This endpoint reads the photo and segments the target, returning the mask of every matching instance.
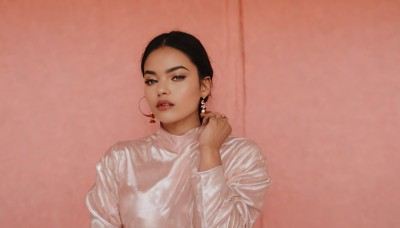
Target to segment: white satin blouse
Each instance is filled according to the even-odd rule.
[[[262,152],[255,143],[247,139],[230,136],[222,146],[220,152],[223,166],[218,166],[203,172],[198,172],[199,157],[198,140],[201,130],[199,126],[180,136],[173,135],[161,128],[155,133],[141,140],[119,142],[112,146],[97,165],[97,179],[95,184],[86,196],[86,203],[91,215],[91,227],[137,227],[141,228],[176,227],[251,227],[261,212],[266,191],[271,182],[267,172]]]

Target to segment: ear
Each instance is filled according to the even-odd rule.
[[[201,86],[200,84],[201,93],[201,97],[205,98],[209,96],[211,92],[212,84],[212,82],[211,77],[207,76],[205,78],[201,80]]]

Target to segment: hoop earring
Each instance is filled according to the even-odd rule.
[[[201,103],[200,101],[201,106],[200,107],[201,111],[200,114],[201,116],[205,115],[206,111],[206,107],[207,108],[205,104],[206,103],[204,98],[201,97]]]
[[[150,114],[146,114],[142,111],[141,106],[141,104],[142,100],[146,97],[142,97],[139,101],[139,109],[141,113],[145,116],[150,118],[150,119],[149,123],[153,123],[157,122],[155,120],[155,115],[151,112]]]

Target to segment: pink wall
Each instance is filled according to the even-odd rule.
[[[265,215],[260,223],[265,227],[279,228],[326,227],[400,227],[397,216],[400,210],[400,185],[396,176],[400,171],[400,144],[398,140],[400,127],[400,31],[400,3],[395,1],[310,1],[186,1],[180,0],[158,1],[110,1],[88,0],[56,1],[52,0],[22,1],[0,0],[0,146],[2,150],[0,160],[1,183],[0,190],[0,227],[89,227],[89,215],[84,204],[84,197],[94,180],[96,162],[109,146],[118,140],[141,137],[155,130],[137,110],[137,103],[143,92],[139,66],[140,55],[149,39],[156,34],[174,29],[181,29],[197,35],[204,43],[212,59],[216,73],[212,106],[229,115],[236,135],[245,135],[257,141],[266,153],[273,182],[266,202]]]
[[[400,142],[400,1],[273,1],[259,1],[244,5],[246,62],[246,129],[247,135],[262,144],[266,150],[272,175],[274,180],[267,203],[266,227],[325,227],[333,228],[400,227],[398,216],[400,212]]]

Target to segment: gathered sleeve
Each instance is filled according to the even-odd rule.
[[[119,194],[118,196],[119,184],[118,173],[117,144],[116,144],[110,148],[105,155],[96,166],[97,172],[97,176],[95,184],[86,196],[86,204],[91,214],[91,228],[110,228],[121,227],[121,222],[119,210]]]
[[[213,168],[205,171],[195,173],[191,180],[194,193],[197,216],[199,225],[204,228],[219,227],[252,227],[263,208],[264,197],[271,181],[267,173],[264,157],[260,149],[254,142],[248,141],[237,145],[230,149],[229,153],[222,155],[222,165]]]

